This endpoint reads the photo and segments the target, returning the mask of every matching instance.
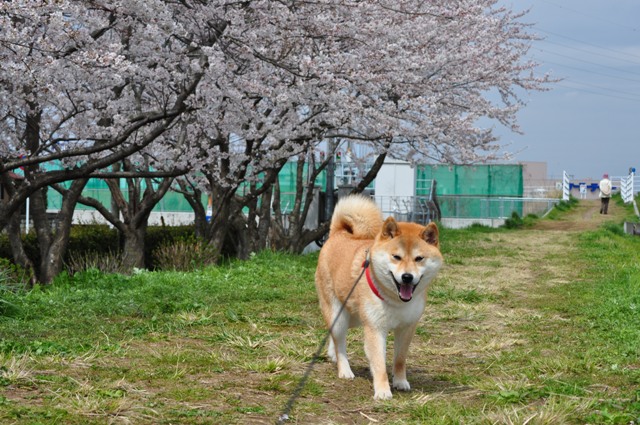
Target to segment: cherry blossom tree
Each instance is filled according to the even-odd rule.
[[[153,144],[164,142],[165,136],[179,126],[182,116],[192,109],[188,101],[208,70],[211,58],[217,56],[211,49],[226,26],[202,2],[124,1],[14,1],[0,3],[0,169],[0,180],[8,197],[0,206],[0,228],[4,228],[29,197],[34,196],[32,215],[37,228],[44,228],[46,208],[36,207],[39,191],[60,182],[98,176],[112,164],[127,158]],[[42,258],[43,264],[58,263],[66,244],[58,244],[60,249],[48,250],[46,232],[38,232],[39,242],[52,258]],[[23,169],[24,179],[11,178],[19,169]],[[44,283],[52,278],[53,273],[44,273]],[[56,235],[69,234],[65,229],[57,229]]]
[[[149,217],[153,209],[160,201],[170,188],[174,177],[158,177],[164,173],[159,172],[147,171],[149,177],[141,178],[131,178],[124,179],[125,187],[121,186],[120,179],[105,179],[112,199],[113,208],[109,208],[98,199],[87,196],[79,196],[78,202],[92,207],[97,211],[112,225],[116,228],[122,237],[123,242],[122,253],[122,265],[124,269],[129,270],[136,268],[145,268],[145,238],[147,231]],[[140,167],[132,164],[129,160],[123,160],[123,170],[131,170]]]
[[[215,43],[218,35],[217,23],[207,21],[208,14],[202,17],[200,35],[179,20],[180,14],[161,2],[129,1],[104,3],[95,1],[15,1],[0,3],[0,63],[2,68],[0,83],[2,103],[0,107],[0,177],[11,198],[0,207],[0,227],[4,227],[8,218],[34,191],[53,183],[88,176],[140,150],[161,138],[189,108],[187,101],[202,79],[210,58],[202,51]],[[19,185],[7,175],[19,168],[24,168],[24,179]],[[57,161],[63,165],[63,169],[47,170],[41,166]],[[200,16],[195,11],[188,19]]]
[[[219,245],[230,228],[235,232],[254,228],[254,219],[248,219],[239,229],[229,224],[237,221],[241,211],[262,196],[261,205],[278,202],[267,185],[273,182],[284,160],[319,147],[318,141],[329,138],[350,139],[369,146],[373,161],[388,155],[415,163],[427,161],[466,163],[497,159],[500,146],[489,128],[480,128],[479,121],[486,117],[517,132],[516,113],[523,104],[520,95],[526,91],[544,89],[550,78],[535,75],[535,64],[525,59],[532,37],[519,15],[497,6],[495,1],[338,1],[325,0],[317,2],[249,2],[243,18],[259,42],[250,46],[240,43],[242,26],[230,25],[225,34],[226,48],[234,53],[228,67],[213,84],[221,102],[210,102],[211,90],[200,92],[194,97],[200,106],[195,119],[206,123],[196,139],[200,142],[191,158],[204,158],[202,165],[196,167],[203,177],[202,189],[214,198],[214,219],[209,225],[209,239]],[[296,231],[276,227],[279,248],[288,244],[299,252],[305,208],[297,208],[293,218]],[[268,171],[268,181],[243,186],[242,195],[238,191],[242,183],[258,181]],[[327,164],[319,163],[319,171]]]
[[[497,0],[352,0],[284,1],[162,0],[16,0],[0,3],[0,179],[11,198],[0,206],[0,228],[4,228],[28,197],[46,187],[64,181],[100,176],[115,177],[111,165],[139,153],[153,154],[158,166],[191,171],[189,183],[214,198],[214,219],[207,225],[208,239],[220,247],[231,229],[242,232],[271,224],[263,206],[270,205],[278,172],[288,159],[322,147],[322,141],[337,138],[352,140],[368,146],[373,160],[388,155],[412,161],[474,162],[496,158],[500,147],[490,128],[480,128],[479,121],[486,118],[517,131],[516,116],[524,92],[544,89],[549,77],[535,75],[536,64],[525,60],[533,36],[521,16],[497,5]],[[9,176],[23,166],[24,178],[20,183]],[[248,207],[263,220],[255,220],[240,213]],[[55,170],[44,167],[56,160],[62,166]],[[121,172],[121,177],[141,177],[135,173]],[[302,208],[296,222],[304,221]],[[300,238],[300,230],[289,237]]]

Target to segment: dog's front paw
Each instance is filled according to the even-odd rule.
[[[351,369],[347,367],[348,368],[343,369],[338,371],[338,377],[342,379],[353,379],[356,377],[355,376]]]
[[[387,400],[392,399],[392,394],[390,389],[387,389],[383,390],[376,390],[374,394],[374,400]]]
[[[398,379],[394,378],[393,381],[393,387],[399,390],[404,391],[408,391],[410,390],[410,386],[409,382],[405,379]]]

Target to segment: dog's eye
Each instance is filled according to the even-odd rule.
[[[424,257],[420,256],[416,256],[418,257],[415,257],[415,262],[420,262],[424,260]]]
[[[397,261],[399,261],[403,259],[398,255],[393,255],[393,259]]]

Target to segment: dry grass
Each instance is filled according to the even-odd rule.
[[[355,380],[337,380],[334,364],[324,359],[317,363],[291,414],[291,424],[556,424],[599,423],[623,423],[620,418],[605,422],[602,401],[628,399],[638,363],[621,365],[618,371],[593,354],[577,354],[568,340],[578,328],[573,316],[559,308],[549,308],[552,293],[582,279],[580,267],[575,267],[577,231],[560,232],[543,225],[531,229],[467,234],[463,240],[442,240],[446,258],[451,259],[430,289],[430,299],[410,351],[408,369],[412,392],[395,392],[392,401],[373,402],[371,380],[359,330],[349,333],[349,349]],[[107,327],[86,335],[95,348],[60,354],[0,353],[0,420],[10,423],[180,424],[273,424],[297,385],[324,334],[312,283],[313,267],[286,269],[292,261],[265,260],[256,273],[251,263],[234,264],[225,269],[198,274],[176,274],[166,288],[183,288],[169,299],[179,298],[182,292],[193,291],[193,299],[179,300],[141,318],[140,308],[130,315],[97,319],[95,329],[107,326],[103,320],[118,323],[118,333]],[[131,285],[152,284],[167,274],[134,276]],[[204,291],[210,292],[206,303],[196,297]],[[164,292],[153,292],[159,298]]]

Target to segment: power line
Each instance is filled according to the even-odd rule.
[[[569,8],[563,5],[560,5],[550,1],[546,0],[538,0],[544,3],[551,5],[560,9],[568,10],[572,14],[579,14],[592,19],[604,22],[620,27],[625,27],[631,30],[631,31],[638,32],[640,28],[633,26],[631,26],[603,18],[602,16],[597,16],[585,13],[584,11],[575,9]]]
[[[538,27],[535,28],[542,32],[562,38],[566,39],[582,44],[597,48],[605,51],[617,53],[624,56],[634,57],[640,60],[640,55],[636,55],[628,52],[624,52],[606,47],[601,46],[593,43],[581,40],[571,37],[567,36],[551,31]]]
[[[566,71],[571,75],[556,85],[564,88],[590,94],[634,102],[640,102],[640,95],[634,86],[631,91],[605,87],[571,77],[572,70],[599,78],[600,82],[605,81],[616,85],[614,80],[640,84],[640,79],[615,74],[622,74],[638,76],[638,71],[630,71],[628,65],[624,67],[613,66],[606,64],[594,62],[593,59],[609,59],[602,61],[610,63],[614,61],[626,63],[630,65],[640,67],[640,56],[628,51],[625,52],[600,45],[535,26],[537,30],[550,36],[554,39],[544,38],[535,46],[538,53],[544,55],[554,55],[571,61],[588,65],[584,66],[549,61],[539,57],[538,61],[544,64],[554,65]],[[567,11],[572,15],[578,14],[594,19],[604,21],[619,28],[625,26],[611,20],[607,20],[576,10],[547,1],[541,0],[546,3]],[[543,43],[556,46],[583,54],[583,56],[565,53],[545,47]],[[570,40],[570,44],[556,41],[555,38]],[[626,26],[626,27],[636,32],[639,28]],[[603,72],[602,70],[609,71],[614,72]]]
[[[582,87],[578,87],[565,84],[561,83],[555,83],[559,86],[568,89],[576,91],[595,95],[617,99],[628,101],[636,102],[640,102],[640,97],[632,97],[622,96],[614,94],[608,93],[611,89],[606,89],[601,87],[595,86],[580,82],[575,81],[574,84],[580,84],[584,86],[607,91],[608,92],[601,92]],[[619,93],[624,93],[619,91],[615,91]]]
[[[545,60],[544,62],[549,64],[553,64],[557,66],[577,70],[586,73],[604,76],[613,79],[628,81],[640,84],[640,79],[633,79],[620,76],[613,75],[586,68],[583,68],[566,64]],[[591,63],[587,61],[583,61],[576,58],[572,58],[552,52],[547,51],[544,53],[549,53],[574,60],[589,63]]]
[[[565,44],[551,41],[547,39],[544,39],[543,42],[562,47],[563,48],[572,50],[583,53],[586,53],[592,56],[594,56],[613,59],[613,60],[622,62],[626,62],[632,65],[640,66],[640,59],[637,61],[627,58],[599,53],[579,48]],[[589,62],[596,65],[610,68],[619,69],[619,68],[606,65],[599,64],[595,62]],[[628,71],[620,68],[620,72],[624,72],[632,74],[637,75],[637,71]],[[579,59],[577,60],[586,61],[583,59]]]

